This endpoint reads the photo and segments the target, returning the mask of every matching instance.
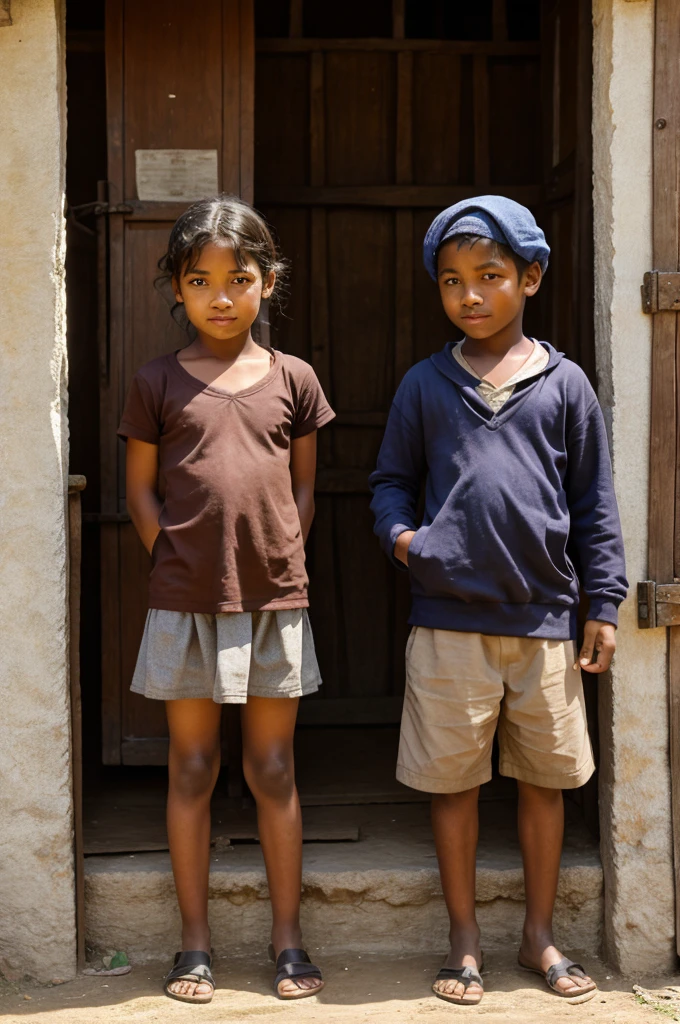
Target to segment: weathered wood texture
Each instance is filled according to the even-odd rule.
[[[85,936],[84,837],[83,832],[83,765],[82,712],[80,670],[80,626],[82,545],[81,492],[85,489],[86,481],[83,476],[69,476],[68,487],[68,523],[69,583],[68,598],[69,620],[69,664],[71,725],[73,805],[74,809],[74,852],[75,874],[77,960],[79,969],[84,968],[86,959]]]
[[[670,309],[653,313],[650,474],[649,515],[649,578],[657,584],[670,584],[680,576],[679,507],[680,440],[678,436],[677,396],[680,365],[677,355],[678,313]],[[655,0],[655,66],[653,123],[650,128],[653,134],[653,270],[672,273],[680,269],[680,217],[678,187],[680,174],[680,8],[674,0]],[[676,889],[676,944],[680,953],[680,740],[680,627],[674,624],[669,631],[669,703],[672,811]],[[657,587],[657,594],[673,601],[674,588]],[[671,603],[657,608],[657,613],[665,608],[672,613]]]

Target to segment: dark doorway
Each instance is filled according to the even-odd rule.
[[[113,780],[163,774],[167,748],[163,707],[128,693],[145,613],[147,558],[126,515],[121,450],[113,435],[127,385],[140,363],[184,341],[152,284],[165,236],[183,204],[141,202],[134,189],[134,148],[216,148],[220,155],[220,186],[250,196],[273,224],[292,269],[288,306],[269,326],[270,342],[313,363],[339,418],[320,434],[317,517],[308,548],[311,614],[324,681],[323,691],[300,706],[299,765],[303,797],[309,804],[419,798],[392,781],[401,700],[409,599],[406,578],[389,567],[373,536],[367,488],[394,389],[409,366],[442,346],[451,331],[420,260],[421,237],[436,211],[464,196],[488,191],[507,194],[532,207],[553,248],[550,273],[530,312],[529,331],[552,341],[593,376],[590,4],[583,0],[479,0],[472,13],[442,0],[402,0],[324,5],[308,0],[259,0],[241,23],[238,110],[230,109],[223,68],[234,74],[235,58],[221,29],[231,0],[212,0],[204,6],[220,42],[211,49],[172,29],[178,0],[162,4],[163,19],[154,16],[155,5],[109,0],[106,27],[103,2],[67,3],[69,115],[68,166],[68,316],[71,371],[71,471],[87,475],[84,508],[82,670],[86,767],[92,778],[103,765],[118,765]],[[205,108],[216,108],[198,124],[167,84],[167,67],[181,84],[200,66]],[[236,793],[240,771],[233,729],[225,761]],[[86,208],[97,200],[129,208],[109,217]],[[594,787],[584,797],[588,819],[596,822]],[[340,772],[350,751],[352,774]],[[506,791],[498,781],[487,796]]]

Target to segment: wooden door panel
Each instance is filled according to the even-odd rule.
[[[415,180],[424,185],[446,185],[460,180],[460,160],[461,148],[465,148],[465,138],[461,132],[461,58],[457,55],[446,54],[416,53],[413,57],[413,171]]]
[[[187,5],[180,0],[167,0],[163,3],[126,0],[124,15],[124,138],[125,166],[124,193],[126,197],[135,197],[135,150],[180,148],[222,150],[222,102],[223,0],[204,0],[200,7],[200,17],[187,16]]]
[[[396,91],[394,54],[366,52],[343,53],[330,52],[325,56],[324,74],[325,118],[329,129],[326,133],[326,185],[381,185],[393,183],[395,174],[395,113]]]
[[[291,184],[305,185],[309,183],[309,148],[299,143],[307,134],[309,123],[309,58],[308,54],[290,55],[272,55],[262,54],[256,64],[255,151],[255,186],[266,184],[282,185]]]
[[[489,145],[490,179],[492,185],[522,185],[536,179],[541,167],[542,144],[540,119],[530,116],[530,105],[540,103],[540,62],[538,58],[495,57],[488,60],[489,104]],[[526,116],[517,119],[517,108],[526,109]]]

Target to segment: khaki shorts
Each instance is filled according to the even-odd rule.
[[[418,627],[410,633],[406,655],[406,689],[396,778],[410,787],[430,793],[457,793],[490,781],[493,737],[498,725],[501,774],[541,787],[567,789],[582,786],[595,771],[588,731],[580,669],[573,669],[577,651],[574,642],[518,637],[494,636]]]

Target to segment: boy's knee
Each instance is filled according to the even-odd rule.
[[[186,797],[197,798],[213,791],[219,768],[219,751],[214,752],[201,750],[195,750],[181,755],[173,754],[170,759],[170,786],[177,792]]]
[[[256,799],[261,798],[275,800],[288,800],[294,791],[294,770],[292,756],[280,751],[274,751],[262,757],[254,757],[246,755],[244,759],[244,776],[249,787]]]

